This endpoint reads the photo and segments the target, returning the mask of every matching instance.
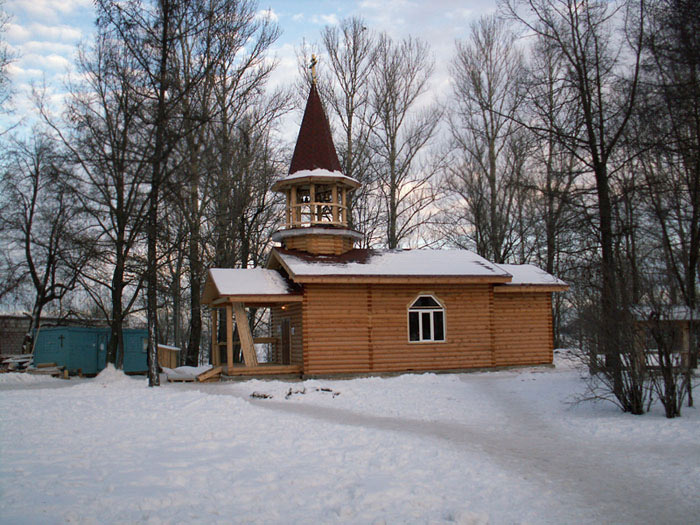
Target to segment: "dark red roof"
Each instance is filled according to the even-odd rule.
[[[302,170],[325,169],[331,171],[342,171],[333,142],[328,121],[324,112],[316,86],[312,84],[300,129],[290,167],[289,174]]]
[[[282,255],[290,255],[304,260],[308,262],[322,262],[340,265],[350,263],[366,264],[372,256],[378,254],[377,250],[367,249],[352,249],[340,255],[319,255],[313,254],[300,250],[294,250],[276,247],[272,249]]]

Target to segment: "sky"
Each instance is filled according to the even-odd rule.
[[[325,0],[299,1],[268,0],[259,2],[260,11],[269,11],[270,15],[280,26],[281,36],[271,50],[279,64],[272,83],[295,82],[297,71],[295,49],[300,47],[304,41],[311,43],[318,41],[320,33],[324,26],[336,24],[345,17],[361,15],[370,27],[378,31],[385,31],[396,39],[410,35],[421,38],[429,43],[436,62],[431,88],[435,95],[442,95],[449,90],[448,64],[454,51],[455,40],[464,38],[468,33],[470,23],[481,15],[496,10],[496,0],[453,1],[449,0],[388,0],[332,1]],[[30,98],[32,87],[46,87],[55,104],[59,105],[64,86],[72,68],[77,47],[82,42],[89,42],[94,25],[94,12],[93,0],[4,0],[4,8],[11,17],[4,36],[17,58],[9,69],[15,93],[13,119],[31,119],[32,105]],[[318,68],[323,67],[323,57]]]

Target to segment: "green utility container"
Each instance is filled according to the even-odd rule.
[[[123,369],[125,373],[147,373],[147,342],[148,334],[147,330],[128,329],[123,331],[124,337],[124,352]]]
[[[94,375],[106,367],[106,350],[110,335],[109,329],[105,327],[51,327],[41,329],[37,332],[34,350],[34,363],[55,363],[59,366],[65,366],[71,374],[80,372],[87,375]],[[124,333],[124,351],[123,370],[127,373],[139,373],[147,371],[145,342],[147,338],[147,330],[126,329]]]

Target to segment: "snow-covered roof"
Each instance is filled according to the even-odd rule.
[[[333,276],[344,277],[354,276],[359,277],[455,277],[459,278],[474,277],[492,278],[494,282],[503,282],[509,280],[510,274],[477,254],[467,250],[352,250],[340,256],[312,256],[303,253],[277,248],[274,252],[277,258],[295,280],[303,281],[305,277],[329,277]]]
[[[158,344],[158,348],[160,349],[162,348],[163,349],[180,352],[182,348],[174,346],[162,344]]]
[[[505,264],[499,264],[498,266],[511,275],[512,279],[507,285],[532,286],[567,286],[567,283],[539,268],[533,265],[525,264],[521,265]]]
[[[240,269],[227,269],[215,268],[209,270],[202,299],[205,304],[224,296],[237,296],[241,297],[250,296],[281,296],[294,294],[294,290],[278,271],[260,268]]]
[[[351,177],[345,175],[339,171],[332,171],[325,169],[318,168],[311,170],[299,170],[279,180],[274,184],[273,189],[277,189],[285,186],[289,183],[303,179],[309,179],[309,182],[326,182],[339,181],[355,188],[360,186],[360,182]]]

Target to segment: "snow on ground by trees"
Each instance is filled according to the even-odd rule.
[[[0,523],[169,523],[178,522],[199,523],[564,523],[691,523],[699,516],[700,456],[700,420],[695,409],[687,409],[682,418],[667,420],[660,409],[641,417],[622,414],[613,405],[568,404],[584,387],[576,369],[531,369],[454,375],[429,374],[347,380],[251,381],[222,384],[173,384],[150,390],[143,378],[129,378],[111,369],[92,380],[50,381],[31,387],[8,380],[0,384]],[[264,400],[249,397],[253,392],[272,396]]]

